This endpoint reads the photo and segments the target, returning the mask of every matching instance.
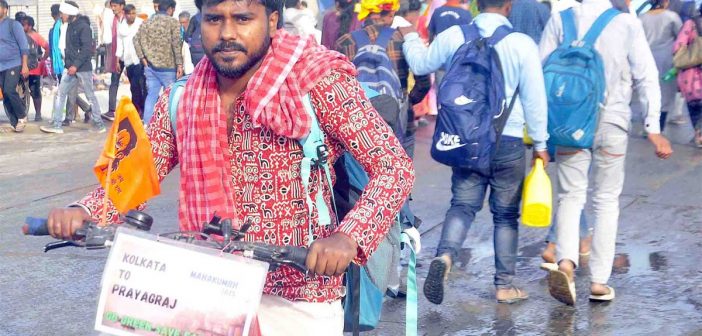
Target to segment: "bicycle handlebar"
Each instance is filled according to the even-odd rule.
[[[223,235],[231,239],[222,243],[211,240],[195,240],[192,232],[174,232],[170,238],[177,240],[184,240],[197,245],[208,245],[212,247],[217,247],[228,253],[240,251],[247,257],[267,262],[274,268],[283,265],[288,265],[304,273],[307,271],[306,262],[308,250],[302,247],[273,245],[259,242],[252,242],[236,240],[243,236],[240,231]],[[101,227],[91,222],[86,221],[81,228],[77,230],[74,236],[75,240],[59,241],[50,243],[45,246],[45,253],[53,249],[70,246],[84,247],[88,249],[100,249],[109,247],[114,239],[116,226],[112,225]],[[26,235],[41,236],[49,235],[48,220],[44,218],[27,217],[21,231]],[[125,222],[144,231],[149,231],[151,224],[149,215],[131,211],[125,218]],[[199,233],[201,237],[210,238],[209,234]],[[140,226],[147,221],[149,226]],[[136,217],[140,222],[133,222]],[[241,228],[248,227],[248,223]],[[219,224],[219,220],[215,224]]]

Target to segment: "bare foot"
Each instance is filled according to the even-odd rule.
[[[574,280],[574,274],[575,266],[573,262],[567,259],[564,259],[559,262],[558,267],[559,265],[559,270],[565,273],[568,278],[569,282],[573,282]]]
[[[591,283],[591,294],[596,295],[604,295],[609,294],[610,291],[608,287],[604,284],[595,283]]]
[[[552,242],[548,242],[546,247],[543,251],[541,256],[544,261],[548,263],[556,263],[556,244]]]

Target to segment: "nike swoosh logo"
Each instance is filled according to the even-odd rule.
[[[459,148],[464,146],[468,144],[459,144],[461,143],[450,145],[444,145],[443,143],[439,142],[435,146],[437,150],[442,151],[447,151]]]

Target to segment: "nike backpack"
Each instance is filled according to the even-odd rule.
[[[461,46],[455,54],[440,86],[438,101],[440,108],[433,137],[431,157],[438,162],[453,167],[468,169],[486,175],[490,174],[491,163],[501,135],[518,93],[517,88],[510,103],[507,107],[503,75],[499,58],[494,48],[495,45],[512,32],[508,26],[499,26],[491,37],[481,37],[478,28],[475,24],[461,25],[466,43]]]
[[[565,10],[560,13],[563,29],[563,42],[547,59],[543,67],[548,106],[548,131],[550,136],[549,144],[560,146],[579,148],[592,148],[600,111],[605,98],[606,81],[604,71],[604,65],[601,57],[595,49],[594,45],[598,37],[609,22],[621,12],[612,8],[606,11],[598,17],[582,40],[577,39],[578,35],[572,8]]]

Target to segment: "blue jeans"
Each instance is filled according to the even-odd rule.
[[[144,72],[146,81],[147,95],[145,102],[143,122],[147,125],[153,115],[155,106],[161,93],[161,89],[164,89],[171,85],[176,79],[176,70],[168,71],[156,71],[149,67],[144,67]]]
[[[91,120],[95,128],[104,128],[101,116],[100,106],[93,89],[93,82],[92,71],[78,72],[72,76],[68,75],[67,70],[64,70],[60,82],[57,95],[55,99],[52,114],[52,119],[51,123],[53,127],[61,128],[68,96],[78,92],[75,88],[79,85],[81,85],[86,96],[91,105]]]
[[[482,208],[488,185],[490,189],[489,204],[493,215],[494,229],[495,272],[494,283],[497,288],[509,287],[515,274],[518,242],[518,221],[520,214],[520,205],[522,194],[522,186],[525,174],[525,150],[522,138],[503,137],[494,158],[491,176],[484,176],[471,171],[453,167],[452,184],[452,196],[451,205],[444,221],[441,238],[437,251],[437,256],[448,253],[454,260],[466,237],[468,231],[474,220],[476,213]]]

